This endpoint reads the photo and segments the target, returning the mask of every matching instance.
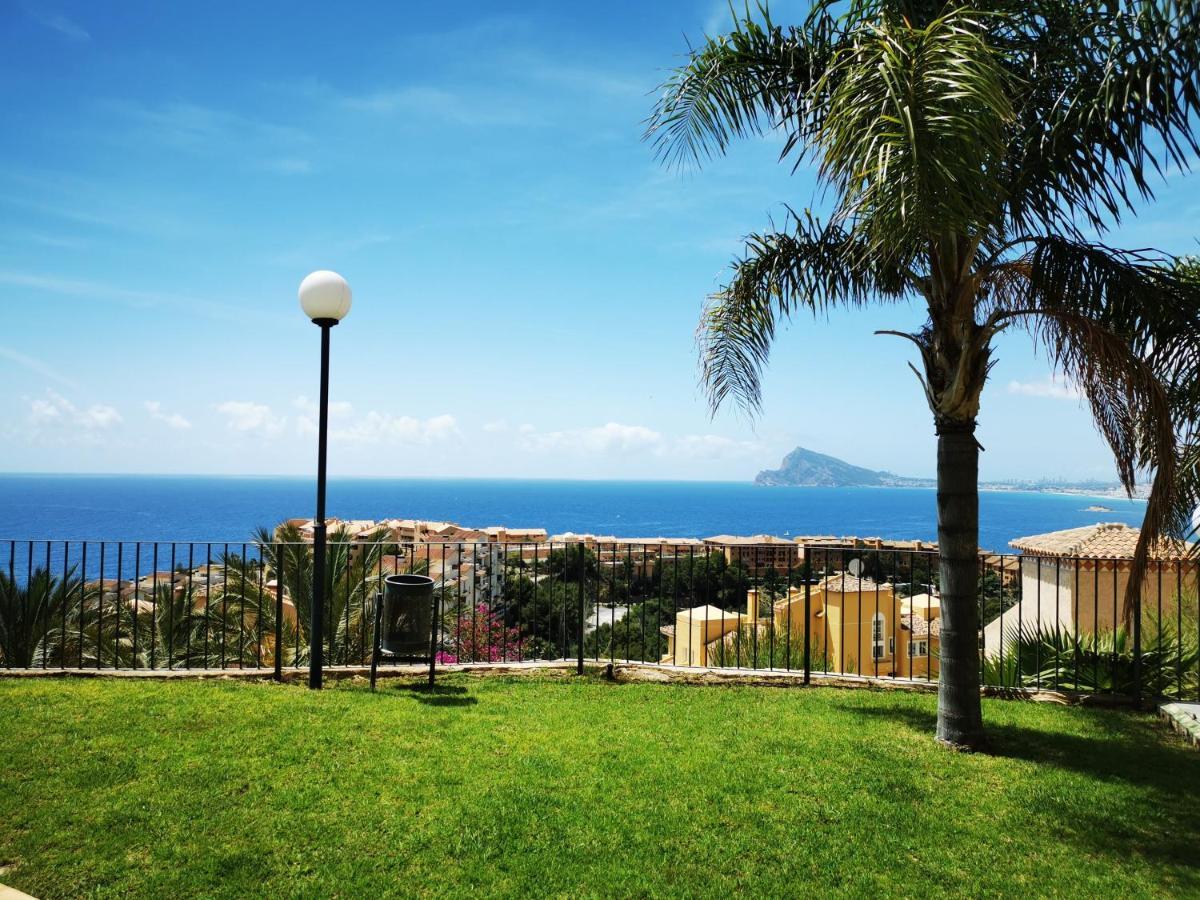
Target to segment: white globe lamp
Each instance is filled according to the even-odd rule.
[[[351,308],[352,298],[351,290],[345,279],[337,273],[329,270],[318,270],[307,275],[300,284],[298,294],[301,307],[304,313],[317,324],[334,325],[346,316]]]

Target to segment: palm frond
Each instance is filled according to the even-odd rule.
[[[838,188],[841,216],[853,216],[857,227],[871,238],[876,253],[910,255],[927,248],[930,240],[946,235],[975,235],[997,221],[1003,196],[1000,162],[1005,155],[1008,126],[1013,114],[1009,98],[1011,77],[987,42],[988,17],[960,8],[916,28],[907,18],[885,14],[856,32],[834,55],[812,93],[828,96],[828,111],[815,138],[822,158],[822,173]]]
[[[710,297],[698,330],[702,380],[714,414],[731,397],[748,412],[757,412],[761,401],[760,375],[767,361],[779,318],[788,318],[797,308],[806,307],[817,313],[839,305],[860,305],[880,297],[898,297],[913,286],[898,268],[878,269],[872,266],[861,242],[836,225],[823,225],[808,213],[788,215],[792,230],[751,235],[746,239],[745,256],[733,264],[733,278],[725,288]]]
[[[1132,609],[1132,594],[1139,588],[1149,548],[1164,535],[1178,536],[1185,530],[1199,493],[1194,467],[1181,467],[1186,461],[1186,448],[1196,443],[1197,411],[1194,399],[1200,375],[1200,282],[1192,282],[1152,254],[1124,252],[1056,237],[1037,239],[1024,258],[995,268],[990,278],[1003,287],[990,299],[996,306],[989,321],[1019,318],[1049,354],[1052,362],[1083,390],[1098,428],[1112,449],[1122,483],[1132,492],[1138,471],[1153,471],[1154,479],[1129,582],[1126,610]],[[1023,278],[1025,291],[1016,285]]]
[[[1200,41],[1200,6],[1193,0],[1019,0],[984,4],[998,11],[991,39],[1018,80],[1014,100],[1018,119],[1005,165],[1009,214],[1017,230],[1057,231],[1079,237],[1079,219],[1095,230],[1105,231],[1138,201],[1152,196],[1151,176],[1169,166],[1187,167],[1189,158],[1200,151],[1191,122],[1200,109],[1200,68],[1195,64]]]
[[[645,137],[653,143],[659,159],[673,165],[703,160],[724,152],[732,138],[763,133],[785,123],[790,135],[784,153],[803,145],[803,140],[820,122],[820,111],[809,96],[809,89],[828,65],[838,31],[830,11],[831,0],[816,3],[803,26],[785,29],[774,24],[765,5],[758,5],[759,19],[755,19],[747,6],[729,34],[706,38],[702,45],[690,50],[688,62],[674,71],[662,86],[660,96],[646,124]]]

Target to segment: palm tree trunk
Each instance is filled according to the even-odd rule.
[[[965,422],[941,422],[938,426],[937,487],[939,558],[941,598],[940,663],[937,728],[936,735],[939,742],[957,749],[981,750],[986,744],[981,715],[979,665],[979,612],[977,604],[978,568],[978,447],[974,434],[974,420]]]

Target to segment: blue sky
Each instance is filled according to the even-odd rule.
[[[742,235],[813,199],[813,174],[777,164],[778,141],[752,141],[695,173],[666,172],[640,137],[656,85],[694,39],[728,21],[723,2],[503,3],[47,3],[16,0],[0,10],[0,83],[7,122],[0,160],[0,471],[304,474],[313,470],[317,332],[298,312],[295,287],[312,268],[336,268],[355,289],[354,311],[333,335],[333,474],[745,479],[799,443],[862,464],[917,475],[933,471],[934,443],[928,410],[908,369],[909,345],[871,332],[918,325],[918,309],[872,310],[797,321],[779,339],[765,386],[765,414],[753,424],[731,410],[710,421],[696,378],[694,331],[703,297],[718,285]],[[1074,394],[1018,335],[1002,338],[980,421],[983,477],[1112,477],[1111,460]],[[1200,175],[1171,173],[1157,202],[1109,238],[1115,244],[1195,251]],[[777,19],[805,6],[773,4]]]

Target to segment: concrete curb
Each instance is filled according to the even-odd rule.
[[[0,884],[0,900],[35,900],[37,899],[14,888]]]
[[[1189,703],[1174,702],[1163,704],[1159,708],[1159,715],[1170,723],[1173,728],[1184,736],[1193,746],[1200,747],[1200,703]]]
[[[733,669],[678,666],[659,663],[588,661],[584,663],[584,672],[601,673],[618,682],[645,682],[687,685],[805,687],[803,672],[793,670]],[[273,670],[264,668],[246,669],[117,670],[105,669],[62,669],[0,670],[0,678],[107,678],[127,680],[201,680],[208,679],[273,681]],[[1108,707],[1131,707],[1133,698],[1115,695],[1101,695],[1060,691],[985,686],[980,689],[983,697],[1076,705],[1090,705]],[[471,663],[437,666],[437,674],[505,675],[536,674],[571,675],[577,670],[578,661],[561,659],[520,662]],[[811,672],[809,686],[937,693],[938,683],[921,679],[881,678],[858,675]],[[385,665],[378,668],[379,679],[423,677],[428,673],[428,665]],[[370,677],[370,666],[327,666],[324,670],[325,679],[336,680]],[[289,667],[282,670],[282,682],[287,683],[306,681],[307,667]]]

